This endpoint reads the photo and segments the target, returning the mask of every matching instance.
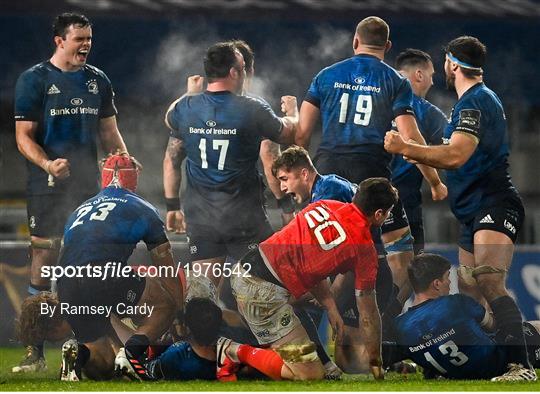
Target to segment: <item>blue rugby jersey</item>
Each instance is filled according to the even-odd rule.
[[[497,376],[506,371],[506,360],[504,349],[496,345],[495,341],[481,328],[480,323],[484,318],[486,312],[484,308],[470,297],[459,294],[432,299],[412,307],[406,312],[396,318],[396,325],[397,343],[403,347],[408,357],[424,368],[432,371],[436,374],[455,379],[479,379]]]
[[[353,197],[357,189],[357,185],[354,184],[343,178],[333,174],[327,175],[318,175],[313,185],[311,192],[311,198],[310,203],[316,202],[316,201],[329,199],[348,203],[352,202]]]
[[[464,133],[477,141],[478,145],[470,158],[461,168],[446,171],[450,206],[457,219],[463,222],[471,219],[481,209],[495,205],[506,197],[519,194],[512,183],[508,168],[509,145],[505,113],[501,102],[497,95],[482,83],[478,83],[465,92],[455,105],[452,111],[450,122],[445,131],[444,136],[445,143],[449,141],[453,133]]]
[[[94,263],[116,262],[125,264],[139,241],[144,241],[149,250],[168,241],[162,221],[156,208],[139,196],[124,188],[109,186],[96,195],[82,204],[70,215],[64,229],[64,244],[59,264],[63,266],[71,265],[78,266]]]
[[[387,164],[392,157],[383,150],[385,132],[391,129],[391,123],[394,118],[402,114],[413,114],[412,103],[413,94],[409,81],[381,60],[371,55],[361,54],[337,63],[324,69],[315,76],[304,99],[320,109],[322,124],[322,138],[318,151],[338,154],[347,153],[364,153],[380,155],[384,160],[383,166]]]
[[[420,191],[423,179],[423,176],[415,164],[411,164],[404,160],[402,155],[394,155],[391,163],[392,175],[392,181],[399,192],[400,198],[404,206],[411,207],[415,207],[421,204],[421,193]],[[443,133],[447,126],[448,120],[442,111],[437,107],[425,99],[415,95],[413,97],[413,107],[419,129],[427,144],[434,145],[442,144]]]
[[[252,178],[257,171],[256,166],[259,154],[260,142],[263,138],[278,139],[282,126],[281,120],[270,107],[259,99],[236,95],[228,91],[216,92],[205,92],[201,94],[188,96],[181,99],[168,114],[168,122],[172,129],[171,136],[182,140],[187,157],[186,169],[188,181],[203,187],[221,190],[231,189],[243,182],[244,177]]]
[[[48,60],[32,67],[21,74],[17,82],[15,92],[15,121],[33,121],[39,124],[34,138],[52,160],[60,157],[68,159],[71,165],[70,170],[71,176],[64,180],[56,180],[54,188],[48,186],[47,173],[39,167],[27,161],[28,173],[27,191],[31,195],[72,192],[93,193],[98,191],[98,181],[99,177],[96,142],[99,131],[99,120],[117,114],[113,99],[114,95],[110,81],[102,71],[92,65],[86,65],[76,72],[64,72],[53,65]]]

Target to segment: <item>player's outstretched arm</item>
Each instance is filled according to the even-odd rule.
[[[433,167],[447,169],[456,169],[465,164],[475,151],[478,142],[473,136],[463,133],[453,133],[448,145],[443,145],[423,146],[413,143],[405,142],[399,134],[394,131],[390,131],[386,133],[384,146],[389,153],[402,154],[409,162],[422,163]]]
[[[336,341],[336,343],[341,343],[343,338],[344,326],[343,320],[339,313],[335,300],[330,289],[330,284],[328,279],[324,279],[310,290],[311,293],[323,308],[327,310],[329,322],[333,330],[333,337]]]
[[[109,117],[100,119],[99,132],[102,149],[107,153],[113,153],[118,151],[122,153],[126,153],[128,152],[125,144],[117,125],[116,116],[113,115]]]
[[[366,349],[369,359],[369,363],[371,371],[375,379],[384,379],[384,374],[382,366],[381,330],[381,323],[380,314],[378,310],[376,299],[376,295],[374,290],[356,290],[357,295],[356,297],[360,320],[360,330]]]
[[[185,155],[182,140],[170,136],[169,139],[163,162],[163,175],[164,193],[167,204],[166,231],[174,231],[177,233],[185,233],[185,226],[183,214],[180,209],[180,203],[179,192],[181,184],[181,165]]]
[[[309,149],[310,141],[313,130],[318,119],[320,115],[320,111],[319,108],[307,101],[303,101],[300,109],[298,129],[297,129],[295,137],[295,144],[304,147],[305,149]]]

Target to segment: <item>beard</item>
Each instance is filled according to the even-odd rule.
[[[454,91],[455,89],[455,75],[452,75],[446,74],[446,86],[448,90]]]

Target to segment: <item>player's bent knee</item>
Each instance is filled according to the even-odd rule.
[[[32,237],[31,242],[30,240],[30,245],[33,250],[46,250],[57,251],[60,249],[61,245],[61,238],[44,238]]]
[[[310,341],[305,343],[281,345],[275,349],[282,358],[291,372],[293,380],[319,380],[324,378],[324,369],[316,351],[316,345]]]

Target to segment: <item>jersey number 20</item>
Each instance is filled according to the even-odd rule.
[[[317,240],[322,249],[326,251],[333,249],[346,240],[346,234],[342,226],[336,221],[329,221],[330,215],[322,206],[316,206],[314,210],[307,211],[304,215],[310,229],[312,229]],[[325,239],[322,233],[323,230],[332,226],[334,227],[338,234],[336,238],[328,242]]]
[[[353,123],[362,126],[367,126],[370,121],[372,110],[372,97],[369,95],[358,95],[356,103],[356,109],[353,120]],[[346,123],[347,118],[347,114],[349,102],[349,93],[343,93],[340,99],[340,106],[339,123]]]

